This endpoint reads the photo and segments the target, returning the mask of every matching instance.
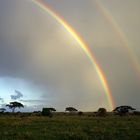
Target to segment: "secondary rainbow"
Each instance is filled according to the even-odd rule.
[[[35,4],[45,11],[57,21],[60,25],[64,27],[80,46],[82,50],[83,50],[90,60],[95,68],[100,80],[103,87],[109,104],[110,109],[111,111],[114,107],[114,102],[109,86],[106,78],[104,73],[103,72],[101,68],[97,62],[95,57],[94,55],[88,46],[85,42],[75,30],[68,24],[64,18],[63,18],[56,12],[46,4],[47,3],[42,1],[42,0],[32,0]]]
[[[114,31],[121,41],[123,46],[127,52],[128,56],[129,54],[130,61],[131,61],[134,68],[138,76],[140,77],[140,65],[138,60],[136,56],[134,51],[133,50],[129,45],[128,41],[125,34],[119,25],[116,21],[114,17],[113,17],[108,9],[104,6],[102,2],[98,0],[95,0],[93,1],[97,8],[100,12],[102,15],[111,26]]]

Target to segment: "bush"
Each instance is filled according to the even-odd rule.
[[[83,114],[82,110],[81,112],[80,110],[78,113],[79,116],[82,116]]]
[[[52,117],[53,115],[49,108],[43,108],[42,110],[42,114],[43,116],[47,116]]]
[[[107,112],[105,108],[99,108],[97,114],[97,116],[105,117],[107,114]]]
[[[134,115],[136,115],[140,116],[140,111],[134,111]]]

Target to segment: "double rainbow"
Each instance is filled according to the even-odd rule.
[[[110,109],[111,111],[114,107],[114,102],[109,86],[105,75],[101,68],[97,62],[95,57],[93,53],[85,42],[80,36],[74,29],[73,27],[69,25],[63,17],[62,17],[56,12],[46,4],[47,3],[42,1],[42,0],[32,0],[36,5],[46,12],[56,20],[59,24],[65,28],[68,32],[75,40],[79,44],[81,48],[90,60],[92,64],[94,67],[95,68],[100,80],[105,92],[108,102]]]
[[[140,76],[140,65],[138,60],[136,56],[134,51],[133,50],[130,46],[125,34],[115,19],[111,14],[111,13],[104,5],[100,0],[95,0],[90,2],[94,2],[93,5],[94,3],[104,19],[110,24],[110,28],[111,26],[113,31],[114,29],[114,32],[120,40],[122,44],[130,59],[132,65],[138,76],[139,78]]]

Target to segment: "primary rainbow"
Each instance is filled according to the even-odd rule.
[[[81,48],[88,57],[92,63],[95,68],[101,82],[103,87],[109,104],[110,109],[111,111],[114,107],[114,101],[107,81],[105,75],[102,70],[98,63],[97,62],[94,55],[88,46],[76,31],[68,24],[64,18],[63,18],[56,12],[46,4],[46,2],[41,1],[43,0],[32,0],[34,3],[45,11],[51,16],[60,24],[64,27],[80,46]]]
[[[131,47],[130,47],[127,39],[126,36],[123,31],[119,25],[116,21],[114,17],[112,16],[110,11],[106,8],[100,0],[95,0],[93,1],[97,8],[99,10],[102,15],[107,21],[111,26],[114,31],[120,40],[121,40],[122,44],[126,51],[129,56],[129,57],[131,60],[131,62],[138,76],[140,77],[140,65],[138,60],[135,54],[135,53]]]

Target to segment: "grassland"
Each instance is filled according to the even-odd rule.
[[[75,116],[56,115],[51,118],[40,116],[9,115],[1,115],[0,118],[0,140],[140,140],[140,116],[122,116],[124,117],[116,116],[99,117],[87,116]]]

